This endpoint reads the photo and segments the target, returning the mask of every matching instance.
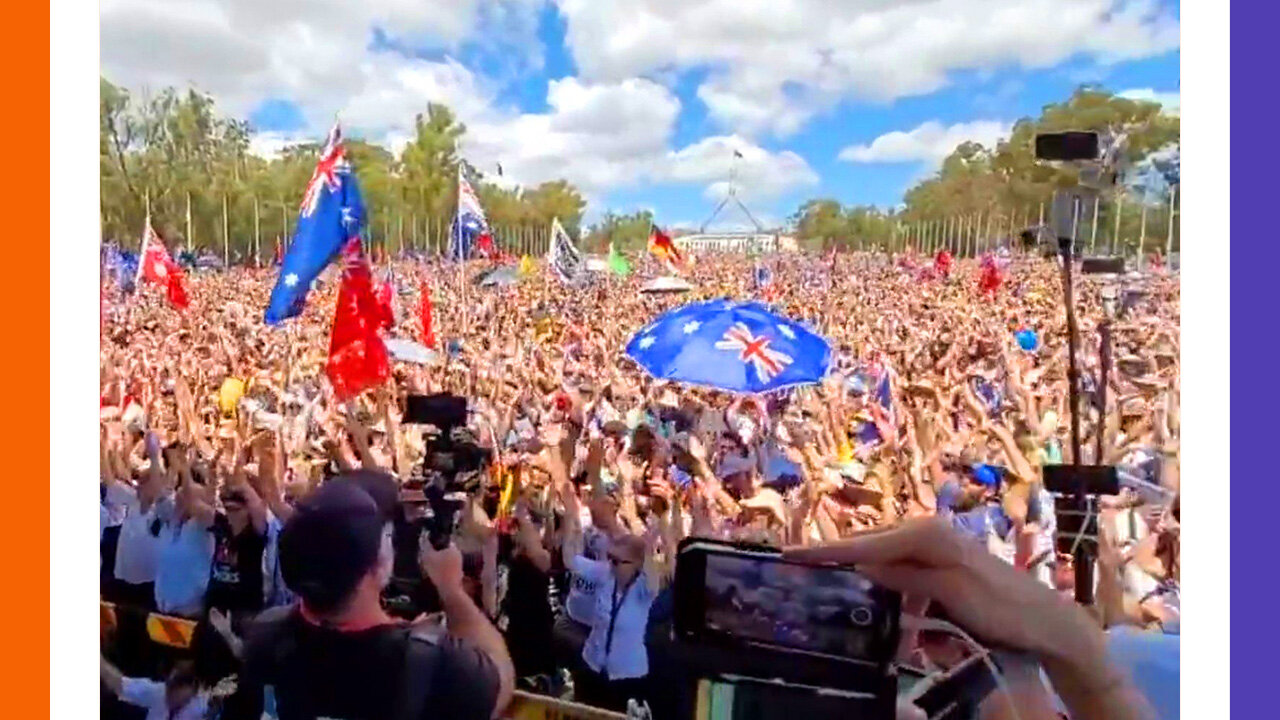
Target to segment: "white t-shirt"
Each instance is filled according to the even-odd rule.
[[[147,710],[146,720],[201,720],[207,712],[207,695],[199,692],[185,705],[171,716],[165,698],[165,683],[143,678],[124,678],[120,700]]]
[[[618,588],[609,563],[578,556],[573,561],[572,569],[575,574],[591,579],[596,585],[595,611],[589,624],[591,629],[583,649],[583,659],[592,670],[611,680],[646,677],[649,671],[645,641],[650,612],[655,596],[650,590],[643,572],[637,573],[628,588]]]
[[[160,542],[159,537],[151,533],[152,524],[168,516],[172,509],[172,497],[167,495],[156,500],[146,512],[141,511],[137,495],[125,487],[118,495],[125,509],[119,537],[114,571],[116,579],[132,584],[155,582]]]
[[[598,581],[582,574],[570,567],[570,579],[568,595],[565,601],[565,608],[570,618],[581,624],[590,625],[594,617],[598,590]],[[591,560],[606,560],[609,545],[609,538],[605,533],[588,524],[584,526],[583,539],[585,558]]]

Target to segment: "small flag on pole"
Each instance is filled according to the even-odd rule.
[[[279,275],[273,289],[265,315],[266,324],[273,325],[301,314],[311,285],[332,260],[338,256],[349,240],[358,236],[365,217],[365,209],[355,176],[347,159],[340,127],[336,123],[331,130],[324,149],[304,193],[294,238],[283,258]]]
[[[631,271],[630,265],[625,257],[616,249],[615,245],[611,242],[609,248],[609,254],[607,263],[610,270],[616,275],[621,277],[625,277],[629,275]]]
[[[648,243],[648,248],[651,254],[667,265],[673,272],[678,271],[685,261],[684,257],[668,235],[658,228],[653,227]]]
[[[148,216],[146,223],[135,283],[139,277],[165,289],[168,300],[175,308],[186,309],[189,305],[189,299],[185,289],[184,274],[180,266],[172,259],[161,240],[154,231]]]
[[[548,263],[561,281],[567,284],[577,284],[584,278],[583,270],[584,262],[580,253],[569,237],[557,218],[553,218],[550,245],[548,253]]]

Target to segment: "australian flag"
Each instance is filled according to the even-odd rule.
[[[277,282],[272,292],[265,316],[266,324],[274,325],[302,313],[310,286],[320,274],[338,255],[349,239],[358,237],[365,218],[365,209],[354,173],[346,157],[340,128],[336,123],[331,130],[320,158],[305,191],[300,207],[296,231],[282,262]]]
[[[458,210],[451,226],[449,250],[450,259],[458,261],[470,258],[476,252],[487,258],[494,255],[494,247],[492,237],[483,209],[476,194],[468,181],[462,175],[460,170],[458,182]]]

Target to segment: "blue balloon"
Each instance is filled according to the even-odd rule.
[[[763,393],[789,387],[820,382],[830,368],[832,353],[828,341],[798,321],[777,314],[759,302],[737,302],[721,299],[687,305],[660,315],[634,335],[626,346],[626,353],[655,378],[741,393]]]
[[[1029,329],[1024,329],[1016,332],[1015,337],[1020,348],[1029,352],[1036,350],[1038,346],[1038,338],[1035,332]]]

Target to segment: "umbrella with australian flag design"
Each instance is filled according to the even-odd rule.
[[[832,355],[829,342],[799,321],[779,315],[758,302],[739,302],[721,299],[685,305],[660,315],[635,334],[626,345],[625,353],[655,378],[745,394],[764,393],[795,386],[818,383],[828,374]]]

